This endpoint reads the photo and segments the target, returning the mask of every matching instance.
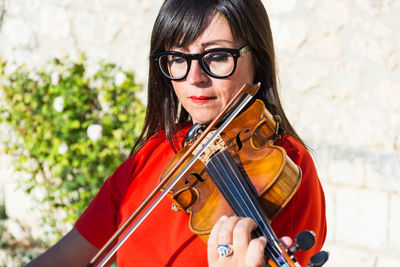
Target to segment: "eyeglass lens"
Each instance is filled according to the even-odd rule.
[[[234,58],[231,53],[222,51],[216,51],[205,54],[201,59],[201,63],[206,70],[208,72],[215,76],[221,76],[221,77],[229,75],[233,71],[234,67]],[[178,79],[182,78],[187,74],[189,65],[187,60],[183,57],[178,55],[164,55],[160,57],[159,62],[162,71],[165,75],[170,77],[174,79]]]

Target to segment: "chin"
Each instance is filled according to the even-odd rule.
[[[198,122],[199,123],[209,123],[216,117],[208,116],[203,116],[200,118],[194,118],[193,121],[194,123]]]

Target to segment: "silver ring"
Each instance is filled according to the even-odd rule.
[[[233,249],[232,245],[228,245],[220,244],[219,246],[218,244],[217,250],[218,254],[223,257],[227,257],[231,255],[232,255],[233,251]]]

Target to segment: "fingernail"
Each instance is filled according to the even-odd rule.
[[[222,215],[218,221],[223,221],[227,220],[228,217],[225,215],[223,215],[223,217]]]
[[[262,237],[257,238],[265,242],[266,244],[267,240],[264,236],[260,236]]]

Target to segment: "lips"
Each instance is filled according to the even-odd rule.
[[[189,98],[195,103],[199,104],[203,104],[208,102],[208,101],[216,98],[216,97],[200,96],[190,96]]]
[[[213,99],[213,97],[199,96],[191,96],[188,98],[191,98],[193,100],[208,100]]]

